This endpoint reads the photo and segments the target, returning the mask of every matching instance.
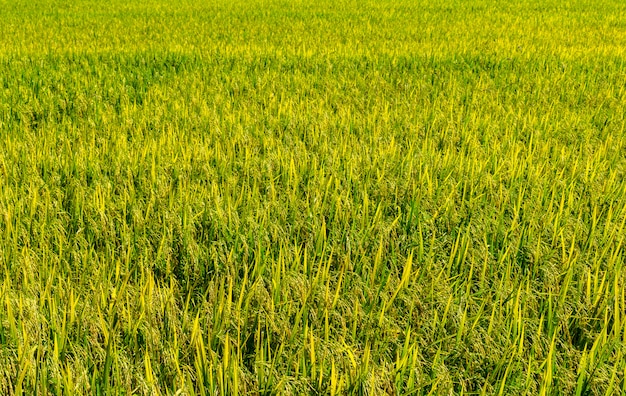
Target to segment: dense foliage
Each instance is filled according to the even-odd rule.
[[[498,394],[617,394],[626,392],[625,226],[626,222],[626,3],[618,1],[486,1],[473,0],[295,1],[167,0],[109,1],[1,0],[0,13],[0,394]]]

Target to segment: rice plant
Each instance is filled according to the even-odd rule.
[[[271,395],[275,394],[422,395],[609,395],[626,393],[626,244],[626,4],[620,1],[364,0],[256,0],[18,1],[0,1],[0,395]]]

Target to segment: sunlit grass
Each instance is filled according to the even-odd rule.
[[[626,233],[625,6],[618,2],[512,2],[504,4],[486,1],[316,2],[103,2],[0,2],[0,327],[0,394],[533,394],[618,394],[626,392],[626,314],[624,254]]]

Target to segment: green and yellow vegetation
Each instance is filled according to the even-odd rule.
[[[606,395],[626,393],[626,64],[626,5],[623,1],[357,0],[160,0],[114,1],[0,0],[0,395],[203,395],[270,394],[447,395],[451,394]]]

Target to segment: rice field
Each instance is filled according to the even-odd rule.
[[[0,0],[0,395],[626,395],[626,3],[621,1],[491,0],[168,0],[110,1]]]

